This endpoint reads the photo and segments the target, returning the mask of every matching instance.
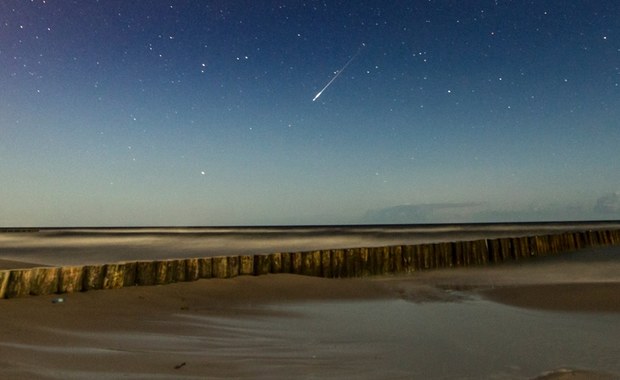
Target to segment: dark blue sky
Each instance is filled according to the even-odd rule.
[[[205,225],[524,221],[620,218],[620,1],[438,1],[387,2],[125,1],[3,1],[0,11],[0,226]],[[350,59],[354,58],[314,103],[313,99]]]

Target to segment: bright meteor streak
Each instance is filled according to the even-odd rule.
[[[317,100],[321,95],[336,79],[347,67],[356,57],[360,52],[361,50],[361,46],[356,53],[349,59],[341,69],[337,71],[333,78],[318,92],[312,100],[313,102]],[[366,45],[362,44],[362,47]]]

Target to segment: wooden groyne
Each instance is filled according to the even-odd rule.
[[[43,267],[0,271],[0,298],[6,298],[74,292],[101,289],[114,289],[131,286],[157,285],[211,278],[230,278],[242,275],[259,275],[285,273],[332,278],[356,277],[391,274],[403,274],[432,269],[492,264],[566,252],[592,247],[620,245],[620,230],[591,230],[579,232],[568,232],[557,234],[421,244],[360,248],[319,250],[302,252],[284,252],[267,254],[124,262],[94,265],[59,267]]]

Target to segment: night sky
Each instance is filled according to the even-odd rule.
[[[342,1],[308,2],[243,1],[1,0],[0,5],[0,226],[270,225],[274,224],[441,223],[607,219],[620,219],[620,1]],[[316,101],[315,96],[338,74]]]

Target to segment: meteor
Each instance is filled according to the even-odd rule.
[[[331,80],[318,92],[312,100],[313,102],[317,100],[321,95],[338,77],[347,67],[357,56],[365,45],[364,42],[361,47],[358,50],[345,64],[340,70],[338,70]]]

